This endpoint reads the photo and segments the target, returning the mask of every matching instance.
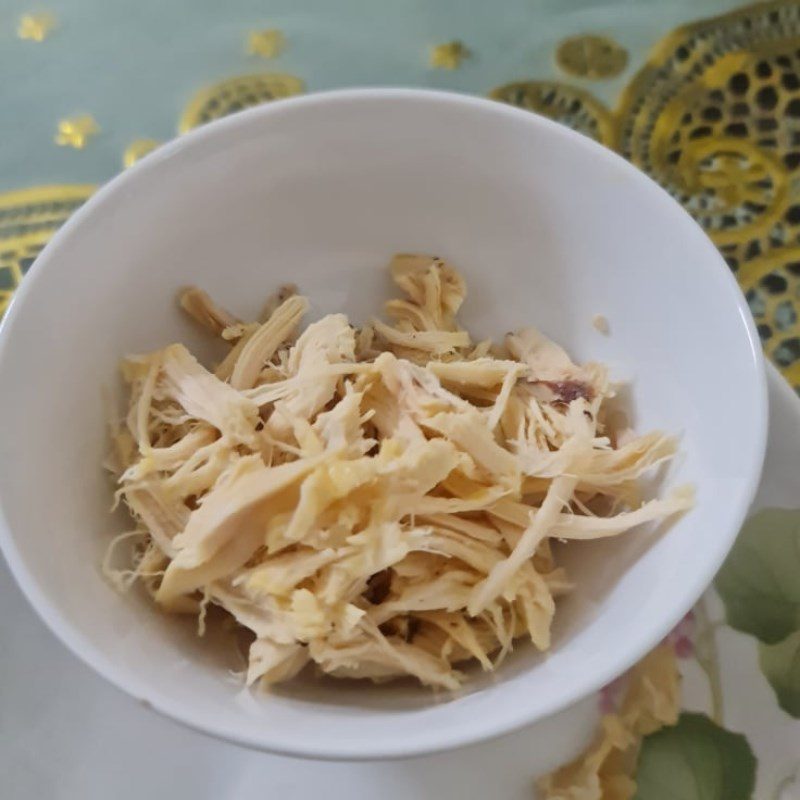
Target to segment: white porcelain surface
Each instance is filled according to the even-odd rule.
[[[196,728],[262,749],[327,758],[381,758],[429,752],[501,734],[564,708],[622,671],[666,633],[706,587],[737,532],[757,483],[765,443],[766,402],[760,349],[742,297],[716,250],[684,212],[654,184],[611,152],[545,119],[488,101],[419,91],[372,90],[318,95],[253,109],[201,129],[169,144],[110,183],[66,224],[36,262],[6,317],[0,342],[0,418],[6,421],[0,448],[0,542],[24,593],[54,632],[86,662],[136,698]],[[201,350],[207,345],[174,309],[175,291],[196,282],[239,314],[253,314],[276,284],[292,279],[311,297],[315,313],[343,310],[359,321],[377,310],[390,289],[383,266],[395,250],[426,251],[450,258],[464,271],[471,291],[462,317],[468,328],[489,336],[533,322],[580,357],[607,361],[617,377],[629,379],[637,429],[660,427],[682,433],[682,456],[664,480],[664,488],[691,480],[698,489],[698,508],[664,532],[639,531],[613,542],[572,545],[566,557],[579,589],[559,609],[552,652],[544,659],[524,647],[492,678],[475,677],[457,698],[433,697],[412,686],[363,687],[308,683],[259,698],[239,694],[223,659],[180,622],[155,614],[142,597],[118,597],[100,577],[98,564],[107,542],[125,521],[108,516],[110,487],[98,466],[105,443],[102,386],[113,386],[118,356],[180,339]],[[596,312],[608,316],[612,334],[604,338],[590,324]]]

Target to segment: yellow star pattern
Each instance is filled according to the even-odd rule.
[[[85,114],[71,117],[60,120],[55,138],[55,143],[62,146],[68,146],[77,149],[83,149],[91,138],[100,131],[99,125],[91,115]]]
[[[18,23],[17,34],[18,38],[38,42],[44,41],[56,26],[57,22],[55,16],[49,12],[23,14]]]
[[[458,40],[454,40],[449,42],[435,45],[431,47],[429,61],[431,67],[439,69],[456,70],[461,64],[462,60],[469,57],[470,53],[464,43]]]
[[[281,31],[276,29],[267,29],[265,30],[248,32],[246,52],[251,55],[256,55],[266,59],[271,59],[276,57],[284,50],[286,43],[285,37]]]

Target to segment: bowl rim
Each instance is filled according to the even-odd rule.
[[[733,500],[735,524],[708,554],[705,567],[683,586],[670,613],[627,648],[610,654],[603,669],[566,688],[560,696],[540,702],[533,711],[524,704],[509,704],[491,717],[442,737],[438,730],[422,731],[412,742],[386,744],[380,741],[342,741],[330,736],[326,743],[282,743],[280,733],[266,725],[259,736],[240,731],[161,693],[158,688],[118,669],[113,660],[74,627],[48,598],[46,591],[33,576],[15,544],[0,501],[0,548],[23,594],[49,629],[72,653],[118,689],[132,696],[145,706],[196,731],[246,747],[282,755],[329,760],[364,760],[405,758],[440,752],[496,738],[564,710],[620,675],[667,635],[708,587],[736,538],[757,490],[766,449],[768,409],[765,361],[756,328],[738,284],[713,243],[685,210],[662,187],[620,155],[584,135],[540,115],[490,99],[455,92],[409,88],[382,87],[337,89],[284,99],[252,107],[201,126],[166,143],[105,183],[65,222],[45,246],[13,298],[0,325],[0,375],[12,330],[24,310],[28,297],[58,254],[60,246],[110,198],[125,190],[128,183],[157,169],[160,163],[178,153],[250,125],[257,120],[287,113],[308,106],[324,106],[347,101],[369,102],[406,100],[450,105],[520,121],[543,128],[589,151],[593,158],[606,160],[655,195],[660,195],[665,214],[680,215],[702,232],[709,255],[698,268],[719,270],[721,279],[728,282],[749,346],[748,360],[753,371],[754,446],[743,461],[745,491]]]

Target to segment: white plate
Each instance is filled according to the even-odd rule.
[[[161,717],[110,686],[77,660],[50,634],[24,600],[4,565],[0,565],[0,639],[3,653],[0,663],[0,764],[5,800],[49,799],[120,800],[168,797],[172,800],[260,800],[274,796],[283,800],[380,798],[384,800],[461,800],[478,797],[531,800],[533,777],[572,756],[590,736],[598,715],[593,697],[548,720],[492,742],[434,756],[392,762],[344,763],[298,760],[254,752],[205,737]],[[745,731],[760,760],[759,785],[769,789],[772,774],[781,774],[797,740],[797,723],[778,711],[752,657],[748,638],[731,633],[736,651],[737,669],[725,675],[728,726]],[[755,505],[796,505],[800,496],[800,474],[796,468],[800,451],[800,403],[775,370],[769,367],[770,415],[769,445],[762,482]]]

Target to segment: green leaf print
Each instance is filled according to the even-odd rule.
[[[800,718],[800,631],[797,631],[778,644],[771,645],[759,644],[759,659],[761,668],[775,692],[780,706],[792,716]]]
[[[636,775],[637,790],[633,800],[750,800],[754,788],[756,769],[756,760],[745,737],[725,730],[701,714],[683,713],[675,726],[665,728],[645,738],[640,752]]]
[[[800,628],[800,522],[800,510],[766,509],[756,514],[746,522],[731,552],[715,580],[715,585],[725,605],[727,621],[733,628],[753,635],[767,644],[778,643]]]

